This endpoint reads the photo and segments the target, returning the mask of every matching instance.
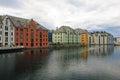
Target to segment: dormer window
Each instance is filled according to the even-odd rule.
[[[5,23],[7,26],[8,24],[8,18],[6,18]]]
[[[17,19],[18,26],[21,26],[22,25],[20,21],[18,20]]]

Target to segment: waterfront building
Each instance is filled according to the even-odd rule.
[[[120,37],[115,37],[114,40],[114,45],[120,45]]]
[[[84,39],[80,36],[88,30],[82,30],[84,29],[77,28],[76,30],[75,28],[75,32],[77,35],[77,42],[81,44],[82,44],[81,38],[82,39]]]
[[[7,16],[1,16],[4,17],[2,21],[2,44],[0,44],[4,46],[9,45],[9,46],[13,45],[20,46],[24,46],[25,48],[38,47],[48,47],[48,30],[44,27],[32,19],[30,20],[31,19],[26,19],[12,16],[5,15]]]
[[[50,45],[52,42],[52,31],[48,31],[48,41]]]
[[[14,32],[15,28],[10,19],[8,16],[0,16],[0,47],[7,47],[14,46]]]
[[[82,33],[86,31],[87,30],[79,29],[81,28],[73,29],[68,26],[61,26],[61,27],[56,29],[52,34],[52,42],[56,44],[81,44],[81,40],[80,37],[81,39],[80,34]]]
[[[15,44],[20,46],[24,46],[25,48],[36,47],[47,47],[48,45],[48,33],[47,29],[46,29],[42,26],[34,21],[33,19],[29,20],[21,19],[17,18],[19,19],[15,21],[18,21],[19,20],[20,25],[17,26],[15,30]],[[22,21],[26,21],[24,22],[22,24]]]
[[[61,27],[55,30],[52,35],[52,39],[53,43],[58,44],[69,44],[76,43],[74,39],[75,36],[76,38],[74,30],[68,26],[61,26]]]
[[[86,30],[85,32],[80,34],[81,42],[82,45],[88,45],[88,32]]]
[[[89,34],[88,38],[89,36],[88,43],[91,45],[104,45],[113,44],[113,35],[109,33],[101,31],[102,32],[96,31],[98,32],[93,32],[89,33]]]

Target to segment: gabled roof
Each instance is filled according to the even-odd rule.
[[[44,30],[49,30],[40,24],[36,22],[37,29],[38,28],[40,28]]]
[[[30,20],[28,19],[21,18],[12,16],[9,16],[10,19],[16,27],[18,27],[22,25],[25,27],[27,27],[28,24]]]
[[[0,23],[2,23],[3,19],[7,16],[8,16],[8,17],[11,21],[15,27],[18,27],[22,25],[22,26],[27,27],[28,27],[28,23],[31,22],[29,21],[33,19],[27,19],[13,16],[8,15],[2,15],[4,16],[0,16]],[[44,30],[49,30],[43,26],[35,21],[34,22],[36,23],[36,27],[39,28],[40,28]]]
[[[66,33],[75,34],[74,30],[68,26],[62,26],[55,31],[56,32],[61,32]]]
[[[80,34],[84,33],[88,33],[88,31],[84,29],[78,28],[74,30],[76,31],[75,32]]]

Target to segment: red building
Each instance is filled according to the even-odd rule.
[[[15,41],[15,44],[19,46],[24,46],[25,48],[38,47],[48,47],[48,30],[41,25],[37,23],[32,19],[30,20],[18,18],[14,17],[16,18],[13,18],[12,20],[16,27],[15,30],[15,39],[14,37]]]

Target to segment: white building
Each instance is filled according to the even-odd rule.
[[[120,45],[120,37],[115,37],[114,40],[114,45]]]
[[[0,16],[0,47],[4,46],[2,47],[7,46],[13,46],[14,44],[14,31],[15,29],[11,21],[9,16],[5,15],[7,16]]]
[[[113,44],[113,35],[109,34],[111,33],[103,32],[91,32],[93,33],[89,33],[89,38],[88,43],[91,45],[104,45]]]

